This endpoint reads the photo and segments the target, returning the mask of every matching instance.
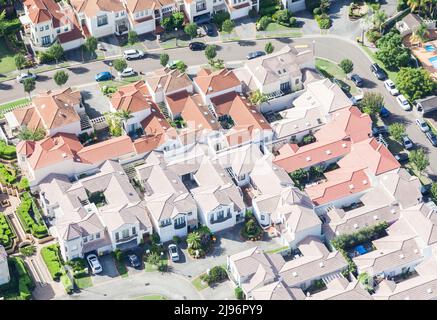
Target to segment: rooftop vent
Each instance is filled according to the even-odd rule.
[[[311,157],[309,155],[307,158],[306,156],[306,161],[309,161],[307,162],[311,161]]]
[[[434,293],[433,292],[432,288],[428,288],[427,291],[427,293],[432,294],[430,293]]]
[[[366,185],[368,184],[368,181],[367,180],[363,180],[363,184]]]
[[[346,142],[345,144],[344,142],[342,145],[343,148],[346,148],[347,146]]]
[[[417,254],[419,253],[419,250],[418,249],[414,249],[414,253]]]
[[[354,185],[352,184],[350,184],[349,187],[350,189],[354,189]]]
[[[310,122],[306,122],[306,126],[309,127],[310,126]]]
[[[322,262],[320,262],[319,265],[320,268],[323,268],[324,267],[324,263]]]
[[[373,218],[374,220],[378,220],[378,216],[376,215],[374,215]]]
[[[390,212],[393,214],[396,214],[396,209],[392,208]]]
[[[332,154],[331,150],[326,150],[326,154],[328,155]]]
[[[297,129],[298,127],[297,123],[296,125],[295,123],[294,128]]]

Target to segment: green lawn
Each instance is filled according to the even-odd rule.
[[[203,284],[200,278],[203,274],[191,281],[192,285],[199,291],[200,291],[208,287],[208,284]]]
[[[265,31],[271,33],[278,32],[275,34],[268,34],[265,36],[271,37],[275,36],[280,37],[291,36],[289,37],[298,36],[302,36],[302,32],[301,28],[295,28],[284,26],[280,24],[273,22],[272,21],[267,27]]]
[[[4,39],[0,39],[0,74],[6,74],[15,70],[16,70],[14,59],[14,53],[10,51],[5,42]]]
[[[281,252],[282,251],[289,249],[289,246],[284,246],[279,248],[266,251],[264,252],[267,253],[272,254]]]
[[[416,175],[419,179],[422,184],[425,185],[429,184],[433,182],[431,179],[426,176],[422,175],[419,175],[419,173],[411,163],[407,163],[405,166],[410,172],[410,174]]]
[[[101,87],[105,86],[112,87],[118,87],[126,85],[131,83],[136,82],[142,79],[142,77],[138,75],[139,76],[136,76],[124,78],[121,80],[111,80],[98,82]]]
[[[146,272],[151,272],[158,271],[158,266],[151,264],[146,261],[144,263],[145,267],[146,268],[144,268]],[[161,265],[168,265],[168,261],[167,257],[163,257],[161,260]]]
[[[177,42],[177,46],[176,43],[176,39],[174,38],[172,38],[161,43],[160,45],[162,49],[170,49],[180,47],[187,47],[191,41],[190,40],[186,40],[178,39]]]
[[[437,128],[436,128],[432,125],[430,121],[426,120],[425,121],[428,125],[433,133],[436,135],[437,135]]]
[[[167,300],[169,299],[165,296],[161,295],[144,295],[146,296],[142,296],[132,299],[135,300]]]
[[[79,287],[81,289],[85,289],[93,286],[92,280],[90,276],[85,276],[87,277],[75,278],[75,282],[78,288]]]
[[[315,65],[316,63],[316,68],[325,76],[331,79],[335,78],[342,82],[346,83],[350,88],[350,92],[353,96],[354,95],[358,93],[358,90],[354,84],[351,80],[347,79],[346,75],[342,69],[335,63],[324,59],[318,58],[316,58]]]
[[[6,110],[12,108],[14,108],[18,106],[23,105],[31,101],[30,100],[29,98],[24,98],[22,99],[21,99],[10,102],[0,105],[0,113],[2,113],[2,110]]]

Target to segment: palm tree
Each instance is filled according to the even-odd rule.
[[[421,7],[422,3],[422,1],[420,0],[407,0],[407,4],[410,8],[413,13],[417,8]]]
[[[188,234],[187,238],[187,242],[189,246],[190,247],[194,249],[198,249],[200,248],[201,240],[200,234],[197,232],[193,232],[189,234]]]
[[[127,123],[129,119],[133,118],[133,117],[129,111],[125,110],[121,110],[116,113],[116,116],[122,121],[123,125],[123,127],[126,133],[128,133],[127,130]]]
[[[426,24],[422,22],[416,29],[413,33],[412,38],[412,40],[419,42],[420,46],[428,39],[429,33],[428,29]]]
[[[250,102],[253,104],[257,105],[262,103],[268,101],[268,99],[266,95],[260,92],[260,90],[259,89],[253,92],[252,92],[249,98]]]

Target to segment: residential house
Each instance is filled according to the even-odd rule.
[[[73,92],[71,88],[67,88],[42,92],[33,97],[31,104],[25,107],[15,109],[5,114],[5,117],[12,135],[17,135],[21,129],[26,128],[32,130],[41,129],[45,131],[47,136],[52,136],[60,132],[78,135],[82,133],[89,133],[93,131],[91,124],[88,117],[85,112],[85,108],[82,102],[81,92],[77,91]]]
[[[160,237],[161,242],[171,241],[174,236],[185,237],[189,231],[197,227],[198,223],[196,203],[188,190],[184,185],[181,178],[175,173],[166,167],[165,163],[162,161],[163,156],[153,151],[145,160],[145,163],[135,167],[137,178],[144,190],[144,199],[155,231]]]
[[[128,34],[130,24],[127,11],[122,1],[118,0],[71,0],[70,2],[75,12],[85,36],[92,36],[96,38],[100,38],[114,34],[119,35]]]
[[[368,291],[363,288],[358,280],[354,280],[350,282],[344,278],[336,278],[326,284],[327,289],[318,292],[310,295],[305,298],[307,300],[373,300],[372,296],[370,295]]]
[[[106,253],[117,249],[126,250],[139,245],[143,238],[152,233],[152,225],[146,210],[145,204],[138,195],[130,183],[120,164],[114,161],[106,161],[99,168],[98,172],[93,175],[71,182],[67,175],[51,174],[40,183],[40,201],[45,214],[51,218],[54,226],[50,231],[58,239],[62,256],[67,261],[78,257],[82,257],[89,252]]]
[[[274,286],[274,282],[281,282],[281,286],[287,289],[285,293],[280,286],[276,286],[285,294],[287,293],[291,297],[303,299],[304,295],[291,289],[307,290],[316,280],[321,280],[327,283],[337,278],[342,278],[341,272],[347,268],[347,262],[339,252],[329,252],[325,246],[319,239],[312,237],[307,237],[298,244],[298,250],[299,254],[295,254],[295,258],[286,262],[280,253],[270,254],[264,253],[256,247],[247,250],[227,257],[227,268],[233,281],[237,285],[241,287],[245,295],[246,299],[260,299],[258,295],[253,296],[253,292],[271,292],[272,288],[265,288],[269,285]]]
[[[5,249],[1,244],[0,246],[0,285],[2,285],[8,283],[10,280],[10,276],[8,264],[8,256]]]
[[[24,11],[24,15],[20,16],[19,18],[24,27],[25,34],[30,35],[30,43],[35,51],[44,51],[55,42],[59,42],[65,51],[80,47],[84,42],[84,37],[81,32],[78,22],[70,5],[64,1],[57,2],[53,0],[27,0],[23,2]]]

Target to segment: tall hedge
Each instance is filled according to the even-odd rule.
[[[26,192],[21,196],[21,202],[16,211],[25,231],[28,233],[30,233],[37,238],[40,239],[48,236],[48,232],[47,228],[42,219],[41,214],[37,206],[30,193]],[[30,213],[31,209],[33,212],[33,218]]]
[[[59,245],[53,244],[55,245],[50,245],[45,247],[41,249],[41,255],[48,269],[50,274],[55,281],[59,280],[63,273],[62,260],[62,259],[59,252]]]

